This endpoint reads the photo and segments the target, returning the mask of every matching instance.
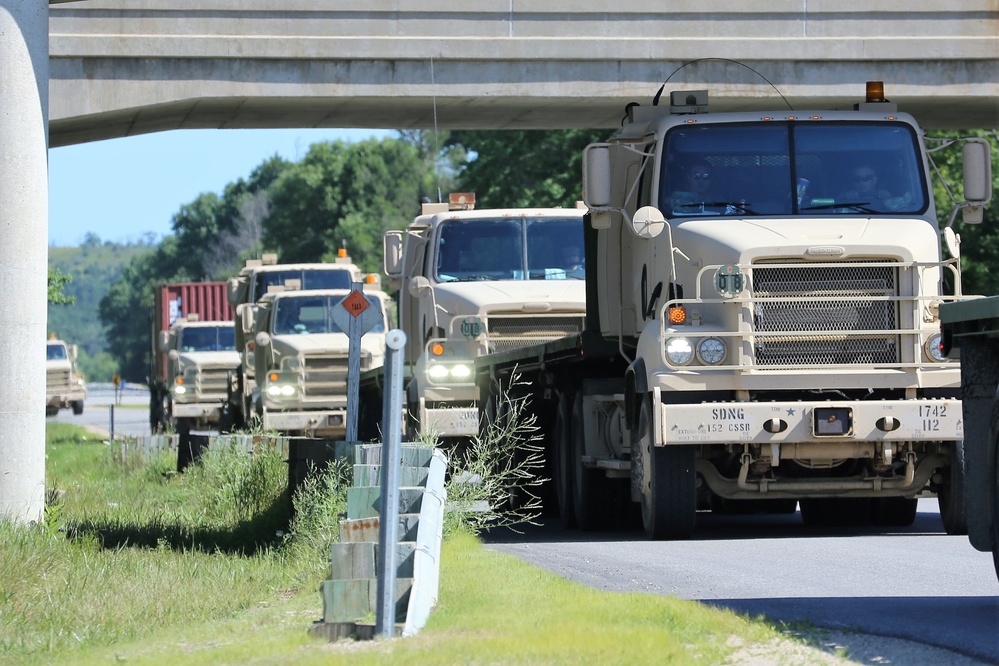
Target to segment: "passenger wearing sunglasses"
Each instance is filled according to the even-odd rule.
[[[893,211],[903,209],[909,202],[909,195],[894,197],[890,192],[879,185],[877,172],[868,165],[863,165],[851,170],[851,183],[847,190],[839,196],[838,201],[858,204],[875,211]]]

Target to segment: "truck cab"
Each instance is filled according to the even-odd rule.
[[[228,281],[229,301],[235,309],[237,322],[243,316],[242,312],[258,302],[271,291],[283,289],[286,283],[294,281],[298,289],[306,290],[319,289],[349,289],[354,282],[362,282],[377,287],[380,283],[377,275],[365,275],[352,261],[344,249],[340,249],[334,263],[302,263],[278,264],[276,254],[264,254],[261,259],[247,260],[244,267],[237,276]],[[241,428],[247,426],[247,418],[255,412],[254,403],[259,395],[256,382],[254,353],[255,343],[253,336],[237,325],[235,340],[240,359],[239,367],[230,375],[228,393],[229,397],[227,408],[230,426]]]
[[[256,303],[245,306],[239,321],[246,336],[255,340],[254,369],[258,390],[254,400],[254,412],[260,419],[264,430],[311,437],[342,438],[346,432],[349,334],[338,325],[336,309],[353,291],[349,289],[327,289],[297,290],[297,283],[286,284],[282,289],[273,290]],[[363,293],[377,314],[371,329],[361,336],[360,370],[380,367],[384,361],[389,297],[382,291],[370,290]]]
[[[409,435],[426,434],[448,439],[466,439],[477,433],[479,392],[472,371],[475,358],[498,351],[517,348],[582,332],[585,318],[585,266],[583,260],[582,208],[474,209],[474,194],[452,195],[448,204],[423,204],[422,213],[404,230],[385,233],[385,272],[392,286],[399,289],[399,323],[408,338],[403,356],[407,379],[406,402]]]
[[[46,416],[55,416],[60,409],[72,409],[74,415],[82,415],[87,394],[85,379],[76,366],[77,346],[68,344],[52,335],[47,341],[46,350]]]
[[[153,431],[162,431],[168,423],[184,434],[194,429],[220,425],[223,407],[227,397],[228,376],[239,364],[239,356],[236,351],[233,321],[202,321],[196,313],[175,320],[168,331],[161,331],[158,343],[158,352],[166,356],[168,390],[164,395],[161,421]]]

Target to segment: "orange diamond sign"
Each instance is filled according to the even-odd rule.
[[[355,290],[342,300],[342,304],[349,314],[357,319],[369,306],[369,301],[359,291]]]

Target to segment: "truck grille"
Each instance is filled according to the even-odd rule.
[[[48,391],[63,391],[69,388],[71,384],[71,374],[69,369],[55,369],[53,370],[47,370],[46,379]]]
[[[898,315],[897,311],[898,277],[896,267],[852,263],[841,267],[771,267],[754,269],[752,275],[754,306],[754,331],[758,334],[755,345],[757,366],[779,366],[809,364],[872,364],[895,363],[899,360]],[[882,335],[871,331],[886,331]]]
[[[199,389],[201,398],[224,398],[227,396],[228,384],[228,375],[230,368],[226,367],[220,367],[216,368],[208,367],[202,367],[200,371]]]
[[[348,355],[338,355],[334,356],[305,356],[305,395],[309,397],[345,397],[347,392]]]
[[[580,333],[584,329],[585,319],[583,314],[531,316],[503,315],[491,314],[488,318],[489,339],[491,352],[503,351],[523,347]]]

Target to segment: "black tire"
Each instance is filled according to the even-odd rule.
[[[72,411],[74,415],[79,415],[83,414],[84,408],[84,401],[80,400],[81,401],[74,401],[72,404]]]
[[[555,428],[554,463],[554,481],[556,500],[562,526],[567,529],[578,528],[573,501],[572,476],[572,406],[574,397],[571,392],[562,392],[559,397]]]
[[[192,440],[189,429],[178,423],[177,433],[178,435],[178,446],[177,469],[177,473],[183,473],[188,466],[193,462],[195,457],[192,445]]]
[[[988,499],[986,510],[991,513],[991,521],[992,551],[995,573],[999,580],[999,435],[996,431],[996,425],[993,424],[989,440],[992,444],[992,451],[991,478],[986,482]],[[994,412],[999,405],[993,407]]]
[[[652,540],[681,540],[690,538],[694,531],[696,519],[696,490],[695,449],[690,446],[670,446],[658,447],[653,444],[651,401],[646,397],[642,402],[638,428],[632,434],[632,496],[638,495],[641,508],[642,521],[647,537]]]
[[[607,528],[608,501],[605,478],[600,470],[588,467],[583,464],[583,458],[585,454],[585,437],[582,393],[577,391],[572,404],[570,435],[570,451],[572,502],[575,518],[579,528],[586,531],[592,531]]]
[[[881,526],[893,526],[898,527],[911,526],[914,522],[916,517],[918,502],[917,498],[895,497],[883,497],[875,499],[874,504],[873,520],[875,524]]]
[[[964,444],[962,440],[954,442],[952,464],[943,470],[946,478],[937,491],[939,511],[945,532],[950,535],[967,535],[968,529],[965,478],[966,473]]]

